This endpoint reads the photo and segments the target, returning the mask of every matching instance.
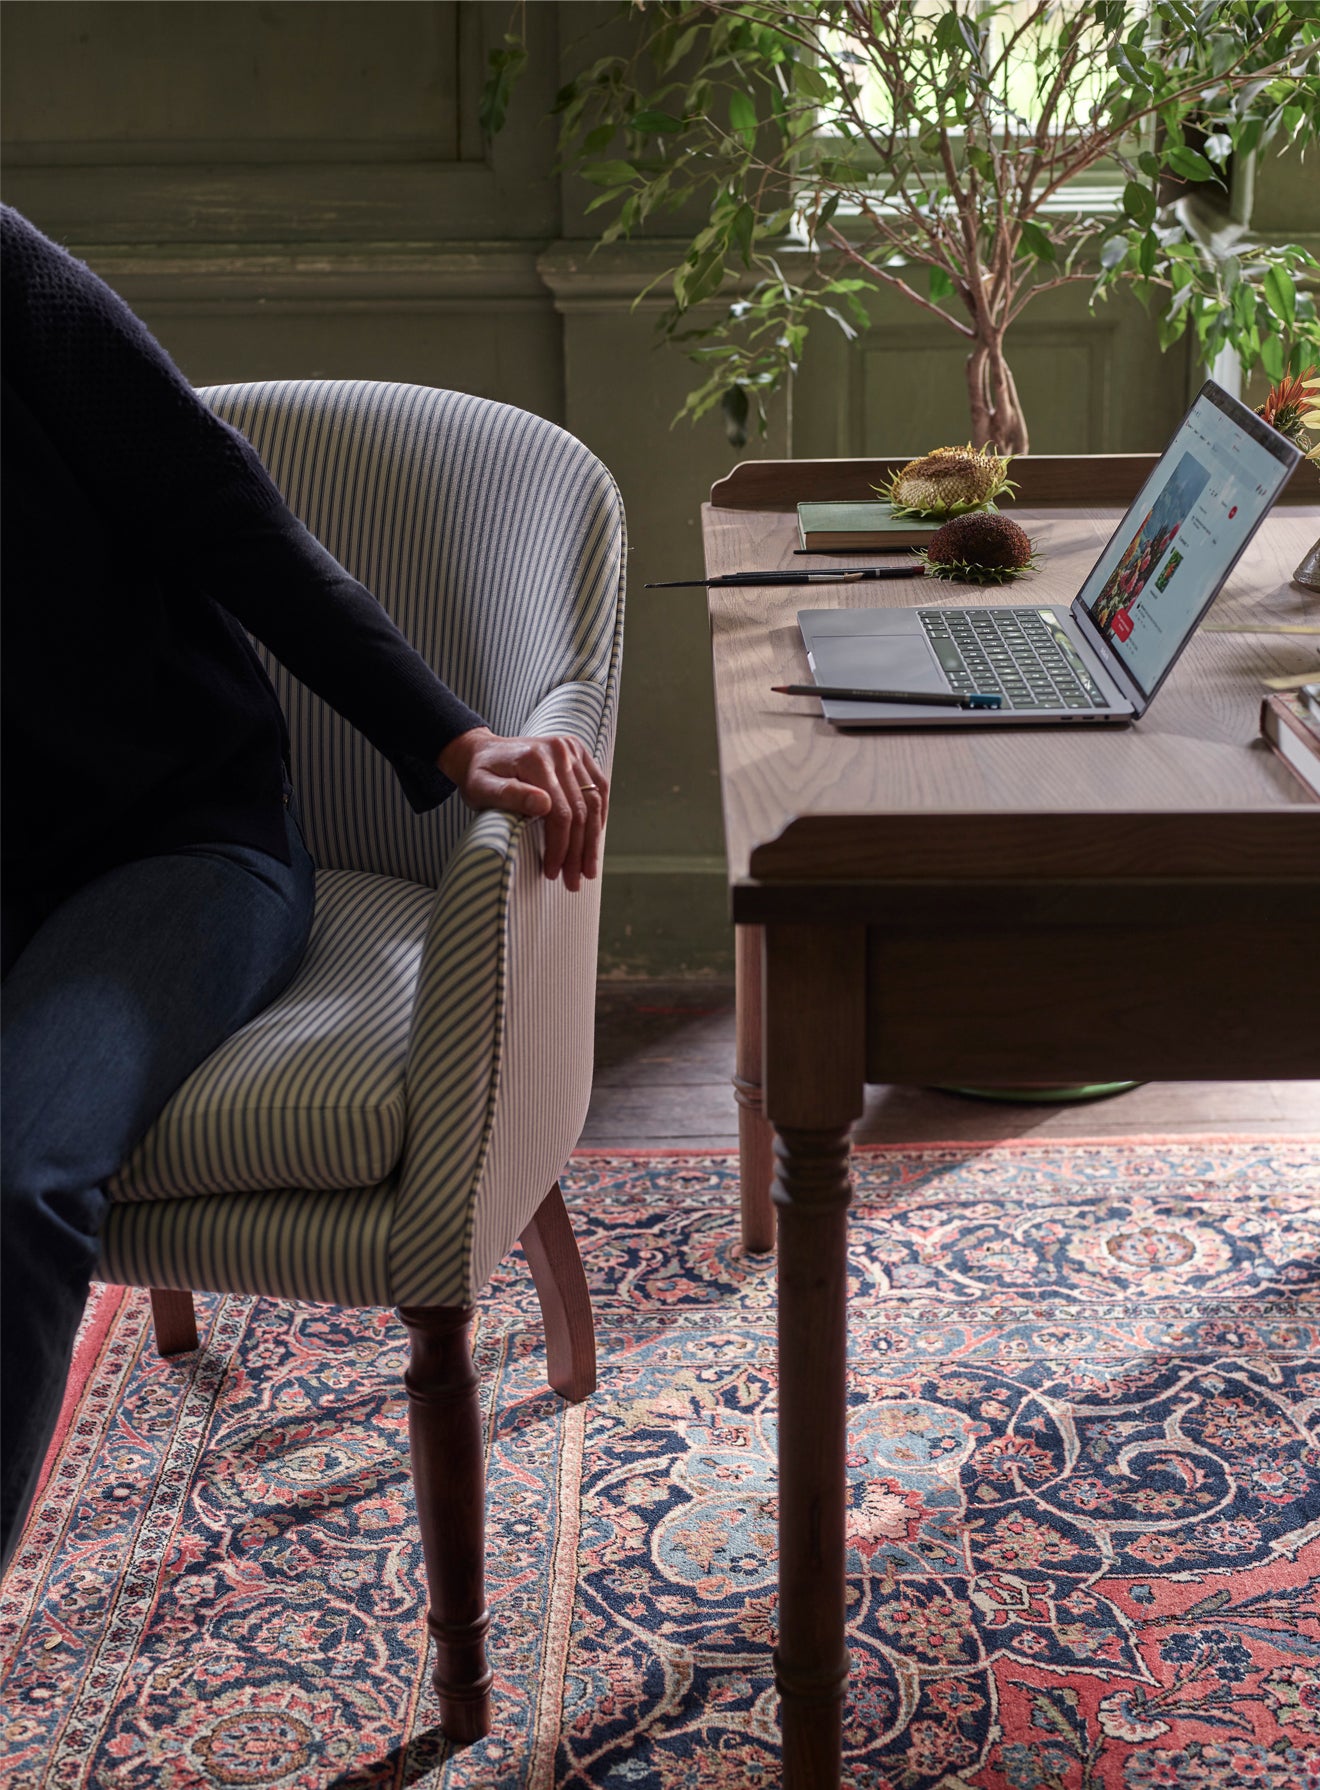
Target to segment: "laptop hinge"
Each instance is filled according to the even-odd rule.
[[[1132,706],[1135,719],[1144,714],[1149,701],[1111,650],[1079,597],[1070,606],[1069,612],[1081,640],[1098,661],[1115,688]]]

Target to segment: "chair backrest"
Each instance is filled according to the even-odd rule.
[[[565,685],[579,685],[598,732],[588,747],[607,749],[613,726],[621,635],[625,545],[622,506],[611,474],[580,442],[543,418],[489,400],[432,388],[361,381],[286,381],[207,388],[199,395],[252,442],[292,510],[344,566],[368,588],[441,678],[500,734],[517,734],[549,693]],[[258,645],[288,716],[297,784],[312,856],[324,868],[368,870],[435,885],[470,815],[456,800],[420,817],[412,811],[389,765],[362,736]]]

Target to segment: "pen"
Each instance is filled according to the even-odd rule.
[[[643,588],[727,587],[733,585],[766,585],[873,581],[888,578],[914,576],[921,569],[919,562],[913,561],[909,565],[805,571],[797,569],[762,572],[739,572],[701,580],[647,582]]]
[[[866,701],[882,703],[951,707],[963,709],[999,709],[1002,705],[1002,696],[996,692],[974,693],[964,697],[951,693],[936,693],[800,684],[771,687],[773,693],[808,696],[826,699]]]

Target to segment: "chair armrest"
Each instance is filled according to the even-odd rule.
[[[541,831],[520,817],[488,810],[474,815],[445,870],[424,942],[406,1062],[407,1131],[390,1244],[392,1296],[397,1303],[427,1305],[469,1302],[548,1192],[580,1130],[590,1089],[590,1044],[600,892],[599,880],[573,894],[541,875]],[[528,737],[570,732],[598,755],[609,750],[606,692],[594,684],[560,685],[539,703],[522,730]],[[515,1184],[505,1182],[510,1139],[524,1130],[538,1139]],[[511,1020],[519,1061],[505,1086]],[[498,1213],[477,1225],[478,1192]],[[481,1233],[484,1273],[474,1269],[474,1240]],[[537,1123],[520,1128],[515,1114],[524,1104]],[[544,1063],[537,1060],[540,1037],[549,1045]]]

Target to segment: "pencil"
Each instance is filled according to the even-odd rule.
[[[814,570],[791,569],[769,572],[740,572],[699,580],[647,582],[643,587],[650,589],[673,588],[728,588],[732,587],[845,583],[912,577],[921,570],[920,562],[895,566]]]
[[[962,709],[999,709],[1002,705],[1001,694],[993,692],[969,694],[965,697],[952,693],[917,692],[808,684],[771,686],[772,693],[818,697],[824,699],[863,701],[882,703],[950,707]]]

